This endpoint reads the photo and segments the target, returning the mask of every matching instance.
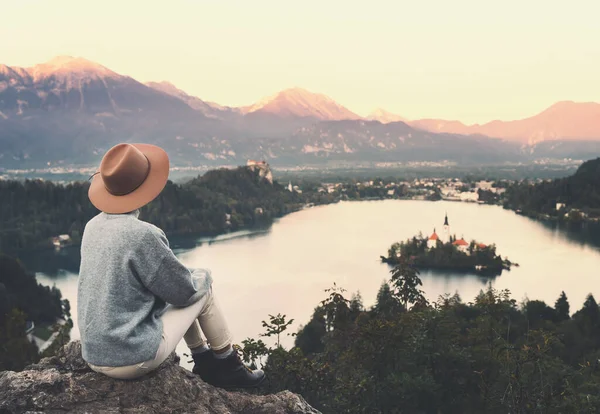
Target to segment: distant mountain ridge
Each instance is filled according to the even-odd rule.
[[[366,119],[378,121],[382,123],[403,122],[408,122],[407,119],[399,115],[392,113],[381,108],[378,108],[366,117],[368,118]]]
[[[98,64],[79,58],[60,56],[46,63],[29,68],[10,67],[5,65],[0,65],[0,110],[8,117],[11,112],[21,115],[24,110],[70,110],[85,111],[96,114],[110,114],[115,115],[148,109],[153,105],[165,105],[154,109],[166,110],[173,109],[181,111],[191,109],[179,99],[164,96],[129,77],[120,75]],[[122,93],[125,88],[128,94]]]
[[[292,88],[281,91],[272,96],[268,97],[253,105],[241,108],[244,114],[248,114],[260,112],[273,114],[285,117],[314,118],[321,120],[334,120],[361,119],[361,117],[339,104],[329,97],[325,95],[311,92],[301,88]]]
[[[462,124],[442,121],[409,121],[380,109],[366,120],[325,95],[298,88],[284,90],[253,105],[240,108],[225,107],[190,95],[167,82],[149,82],[145,84],[82,58],[63,56],[30,68],[0,66],[0,168],[19,168],[62,165],[95,165],[106,150],[118,142],[149,142],[168,149],[173,165],[189,166],[245,164],[247,159],[267,159],[273,165],[335,164],[341,162],[447,161],[473,164],[492,162],[526,162],[537,158],[590,157],[589,153],[600,153],[600,141],[591,140],[596,130],[593,125],[586,129],[581,126],[582,140],[574,142],[560,138],[571,129],[571,119],[580,119],[580,124],[594,119],[596,107],[580,112],[571,105],[559,106],[543,116],[549,126],[537,135],[543,140],[532,140],[530,146],[512,138],[524,131],[531,135],[534,125],[513,120],[510,140],[485,137],[490,127],[473,129]]]
[[[240,110],[236,108],[225,107],[215,103],[203,101],[203,100],[197,97],[188,95],[188,94],[171,83],[166,81],[160,82],[148,82],[144,84],[153,89],[177,98],[181,100],[194,109],[201,112],[204,115],[211,118],[223,119],[232,114],[240,113]]]
[[[29,165],[88,164],[115,143],[122,141],[134,142],[139,141],[161,144],[165,141],[193,135],[199,139],[208,139],[223,127],[192,108],[180,99],[152,89],[129,77],[120,75],[100,65],[78,58],[61,57],[31,68],[17,68],[5,66],[0,67],[0,166],[5,167],[19,167]]]
[[[600,103],[564,101],[555,104],[536,115],[519,120],[509,121],[496,120],[483,124],[466,125],[459,121],[452,121],[433,119],[403,120],[413,127],[433,132],[453,133],[466,135],[477,134],[493,137],[507,139],[531,145],[545,141],[560,140],[583,140],[600,141]],[[385,123],[394,121],[395,117],[402,118],[397,115],[386,112],[382,112],[371,117]]]
[[[0,74],[8,77],[19,78],[23,81],[36,82],[51,77],[61,78],[59,77],[77,78],[94,76],[113,77],[119,77],[121,76],[107,68],[97,63],[81,58],[75,58],[67,56],[57,56],[49,61],[29,68],[15,67],[11,67],[0,63]]]

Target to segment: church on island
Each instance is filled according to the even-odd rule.
[[[512,265],[519,266],[506,259],[504,259],[496,253],[495,245],[486,245],[475,240],[467,241],[462,236],[459,240],[455,235],[450,233],[450,227],[448,217],[446,213],[442,230],[439,234],[435,229],[429,238],[421,233],[418,237],[413,237],[403,241],[393,243],[388,250],[387,256],[380,256],[382,262],[391,265],[396,265],[405,262],[420,269],[433,269],[465,273],[473,273],[485,276],[496,276],[501,274],[503,270],[509,270]]]
[[[446,213],[443,226],[443,231],[441,235],[438,235],[435,228],[433,232],[427,241],[427,248],[430,249],[436,248],[438,246],[438,242],[442,244],[446,244],[451,242],[458,250],[466,254],[469,254],[469,243],[461,237],[461,239],[452,238],[450,235],[450,228],[447,213]],[[485,249],[487,245],[480,243],[476,243],[476,248],[481,249]]]

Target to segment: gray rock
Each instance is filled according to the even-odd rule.
[[[44,359],[20,372],[5,371],[0,373],[0,413],[62,413],[66,412],[81,413],[270,413],[319,413],[300,396],[287,391],[271,395],[260,395],[242,392],[229,392],[204,383],[200,378],[178,365],[179,359],[174,353],[155,371],[137,380],[127,381],[115,380],[92,371],[82,359],[80,341],[69,342],[55,357]]]

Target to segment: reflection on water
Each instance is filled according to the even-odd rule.
[[[470,282],[476,283],[478,282],[483,285],[487,285],[490,281],[493,282],[498,276],[492,276],[488,277],[484,276],[474,273],[456,273],[438,270],[429,270],[420,272],[420,277],[427,277],[450,281],[451,280],[461,279],[465,279]],[[503,273],[508,272],[507,270],[504,270]]]
[[[600,223],[587,223],[583,222],[577,223],[566,223],[544,222],[541,224],[552,232],[556,237],[561,237],[565,236],[573,242],[577,243],[581,246],[587,245],[595,247],[600,250]]]
[[[29,271],[36,272],[40,272],[52,278],[59,278],[69,273],[78,273],[80,265],[80,250],[79,246],[67,246],[60,249],[42,249],[30,251],[20,251],[17,256],[26,266]],[[203,237],[199,238],[193,235],[173,236],[169,238],[169,245],[176,255],[177,254],[205,245],[209,246],[217,243],[221,243],[237,239],[252,239],[269,236],[270,228],[258,227],[249,230],[245,230],[223,234],[212,238],[208,237]]]
[[[49,277],[54,278],[59,278],[68,273],[78,273],[80,265],[80,250],[79,246],[69,246],[59,249],[43,249],[25,252],[20,252],[18,255],[19,259],[24,263],[29,271],[36,272],[40,272]]]
[[[379,261],[391,244],[419,233],[428,234],[443,225],[444,213],[448,213],[451,233],[488,244],[495,243],[499,254],[521,265],[491,280],[495,288],[511,290],[513,298],[519,302],[526,297],[543,300],[552,305],[563,289],[567,293],[573,313],[581,307],[586,295],[591,292],[600,298],[600,282],[597,271],[600,267],[600,233],[598,225],[569,226],[537,222],[498,207],[463,203],[387,200],[383,201],[347,202],[304,210],[280,219],[269,228],[224,235],[212,239],[188,237],[170,238],[171,247],[187,267],[211,268],[214,279],[214,291],[226,315],[236,343],[248,337],[257,338],[262,329],[261,321],[280,312],[295,320],[292,331],[308,321],[315,307],[325,296],[324,290],[336,283],[352,293],[360,290],[365,306],[373,306],[380,284],[389,277],[390,268]],[[29,268],[37,271],[39,280],[45,284],[55,282],[75,308],[79,248],[73,247],[58,252],[37,252],[21,258]],[[428,300],[437,300],[440,295],[459,293],[464,302],[472,301],[489,280],[476,275],[467,275],[436,271],[425,271],[420,274]],[[290,347],[293,338],[285,337],[283,344]],[[183,341],[177,351],[185,352]]]
[[[211,245],[217,243],[221,243],[237,239],[252,239],[260,237],[264,237],[269,234],[271,226],[267,227],[256,227],[256,228],[223,234],[215,237],[199,237],[192,235],[169,237],[169,243],[171,248],[174,252],[176,254],[198,247],[205,245]]]

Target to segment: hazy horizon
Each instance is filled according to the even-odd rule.
[[[591,1],[579,1],[568,4],[531,1],[525,4],[512,0],[496,5],[482,4],[473,0],[459,0],[451,4],[441,1],[427,1],[407,7],[392,1],[371,2],[368,7],[333,1],[322,4],[314,1],[303,2],[301,6],[268,1],[257,1],[250,3],[173,1],[164,6],[133,1],[125,3],[108,1],[94,5],[67,0],[49,2],[31,1],[3,4],[3,14],[8,17],[0,28],[0,63],[26,67],[45,62],[58,55],[80,56],[143,82],[168,81],[192,95],[227,106],[250,105],[281,90],[296,87],[327,95],[357,114],[365,116],[378,107],[410,119],[429,118],[459,120],[467,124],[520,119],[535,115],[558,101],[600,102],[600,42],[600,26],[596,22],[600,5]]]

